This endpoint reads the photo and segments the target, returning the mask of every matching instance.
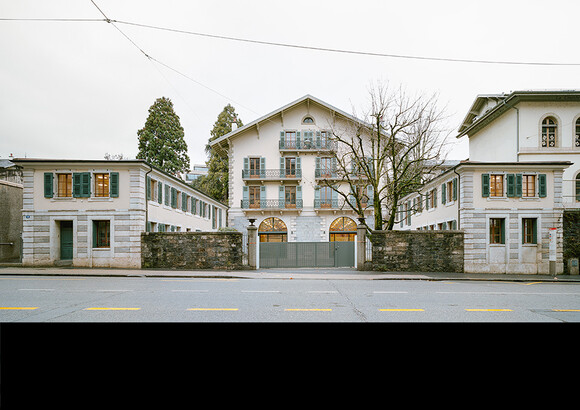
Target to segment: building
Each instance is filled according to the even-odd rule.
[[[160,232],[169,231],[215,231],[226,224],[227,207],[169,174],[141,160],[72,160],[50,159],[14,159],[13,162],[21,167],[23,175],[22,238],[23,243],[22,262],[24,266],[37,265],[68,265],[84,267],[126,267],[139,268],[141,264],[141,232],[148,231]]]
[[[251,219],[257,221],[260,242],[307,242],[352,241],[356,232],[356,214],[338,193],[323,182],[331,180],[342,193],[351,188],[337,178],[332,154],[339,148],[330,138],[332,130],[348,128],[348,124],[361,123],[358,119],[310,95],[306,95],[211,142],[212,149],[229,160],[229,225],[244,233]],[[368,223],[372,226],[372,206],[368,204],[365,214]]]
[[[463,161],[450,167],[423,186],[420,192],[409,195],[402,199],[399,209],[401,223],[395,228],[402,230],[464,230],[464,271],[468,273],[503,273],[546,274],[563,272],[562,220],[563,214],[562,175],[572,162],[488,162]],[[555,264],[550,268],[551,252],[553,253]],[[555,242],[551,244],[552,234]]]
[[[477,96],[460,126],[457,138],[469,137],[469,161],[525,162],[534,161],[572,161],[572,165],[565,169],[562,182],[562,201],[565,208],[580,208],[580,91],[576,90],[545,91],[540,90],[514,91],[507,94],[486,94]]]
[[[184,176],[185,181],[188,182],[192,182],[202,176],[207,176],[209,170],[206,164],[194,164],[191,171],[186,173]]]
[[[467,136],[469,140],[469,159],[448,167],[422,188],[420,192],[403,198],[399,210],[402,220],[397,229],[427,229],[431,230],[460,229],[465,233],[465,271],[499,273],[563,273],[569,255],[565,255],[567,235],[562,224],[565,213],[580,209],[580,91],[572,90],[550,91],[534,90],[477,96],[460,126],[457,138]]]

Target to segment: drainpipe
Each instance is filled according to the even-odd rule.
[[[458,176],[457,189],[457,230],[461,230],[460,217],[460,183],[461,185],[460,175],[456,171],[457,166],[453,168],[453,172]]]
[[[147,232],[148,218],[148,201],[146,191],[147,193],[147,178],[149,174],[150,173],[151,173],[153,169],[152,168],[149,164],[145,163],[149,166],[150,170],[146,172],[145,177],[145,183],[146,187],[145,188],[145,203],[146,207],[145,222],[145,232]],[[151,194],[153,195],[153,191]]]

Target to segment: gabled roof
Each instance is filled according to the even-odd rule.
[[[525,101],[575,101],[580,102],[580,90],[525,90],[523,91],[514,91],[507,94],[486,94],[478,95],[468,111],[459,128],[457,138],[467,134],[473,134],[477,132],[492,121],[520,102]],[[482,114],[481,111],[485,105],[492,101],[497,104]]]
[[[214,140],[209,143],[210,147],[214,149],[221,155],[227,155],[227,144],[228,140],[253,127],[257,127],[260,123],[271,120],[269,119],[306,101],[315,103],[326,108],[335,113],[347,119],[358,123],[366,127],[370,127],[371,125],[311,95],[308,94],[267,114],[261,117]]]

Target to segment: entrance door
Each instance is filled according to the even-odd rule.
[[[73,221],[60,221],[60,260],[73,260]]]

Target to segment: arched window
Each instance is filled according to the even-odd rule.
[[[314,123],[314,119],[312,117],[308,116],[304,118],[302,122],[304,124],[312,124]]]
[[[356,223],[351,219],[347,217],[339,217],[332,222],[330,226],[329,233],[331,242],[338,241],[354,241],[356,233],[357,227]]]
[[[553,117],[547,117],[542,121],[541,138],[541,147],[557,147],[557,120]]]
[[[575,147],[580,147],[580,117],[576,120],[575,127]]]
[[[266,219],[261,223],[259,227],[258,232],[260,238],[260,242],[287,242],[287,228],[285,224],[281,219],[275,217],[271,217]]]

